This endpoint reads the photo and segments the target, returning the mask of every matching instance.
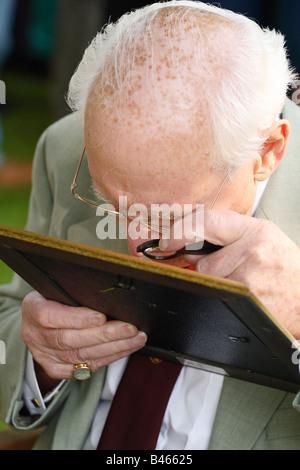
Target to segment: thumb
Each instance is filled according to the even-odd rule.
[[[159,247],[162,251],[169,250],[178,250],[190,244],[200,242],[205,240],[212,244],[217,245],[226,246],[235,242],[244,236],[248,231],[252,229],[254,221],[251,217],[243,215],[233,211],[223,210],[210,210],[204,212],[203,224],[197,227],[197,231],[190,225],[184,223],[184,228],[181,238],[175,237],[176,233],[176,223],[174,223],[174,229],[171,231],[169,239],[163,238],[160,240]]]
[[[204,241],[204,212],[202,204],[200,207],[193,211],[186,214],[174,221],[168,232],[163,233],[159,243],[159,248],[163,251],[171,249],[172,251],[176,251],[188,245],[194,245],[194,249],[201,249]]]
[[[236,242],[247,234],[251,230],[252,230],[257,220],[251,217],[243,215],[233,211],[223,210],[211,210],[205,212],[204,221],[204,238],[211,243],[218,245],[226,246]]]

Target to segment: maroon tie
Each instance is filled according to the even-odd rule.
[[[171,393],[181,369],[181,365],[164,361],[134,353],[130,358],[112,403],[98,446],[98,450],[154,450],[156,445],[166,407]]]

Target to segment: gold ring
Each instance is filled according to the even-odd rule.
[[[73,373],[73,377],[78,380],[85,380],[91,377],[92,373],[91,369],[90,369],[86,363],[82,363],[74,365]]]

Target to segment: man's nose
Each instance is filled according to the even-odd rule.
[[[145,241],[142,239],[133,240],[129,238],[128,239],[128,248],[130,253],[134,256],[139,257],[143,256],[143,254],[141,253],[137,253],[137,247]],[[146,242],[148,240],[147,238]]]
[[[128,222],[127,229],[127,236],[128,248],[130,252],[133,256],[141,257],[144,255],[141,253],[137,253],[137,247],[141,244],[152,239],[157,239],[161,237],[160,234],[149,227],[143,224],[139,224],[139,227],[130,227],[130,223],[137,223],[133,222]]]

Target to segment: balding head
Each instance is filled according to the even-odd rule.
[[[266,131],[278,117],[283,105],[287,88],[292,77],[284,47],[284,37],[273,31],[264,31],[252,21],[240,15],[199,2],[185,1],[173,1],[149,5],[122,17],[116,24],[110,25],[98,35],[88,49],[70,85],[69,102],[84,115],[93,105],[109,114],[119,114],[121,120],[124,107],[133,115],[144,118],[145,106],[149,107],[149,119],[157,114],[164,118],[159,128],[159,133],[167,120],[173,119],[175,128],[184,117],[193,133],[198,132],[204,120],[209,123],[210,141],[210,165],[216,170],[226,171],[230,167],[238,169],[246,162],[250,162],[257,153],[266,139]]]
[[[178,165],[178,158],[182,167],[187,165],[195,170],[203,165],[211,166],[212,162],[208,157],[214,150],[213,141],[212,122],[208,107],[208,99],[211,94],[218,93],[219,83],[226,76],[238,25],[215,13],[178,6],[159,10],[141,32],[140,37],[123,45],[122,57],[117,64],[110,61],[97,77],[92,86],[88,98],[85,117],[86,131],[89,135],[89,145],[100,145],[99,137],[113,131],[118,133],[115,137],[116,142],[122,140],[125,135],[130,135],[133,143],[138,142],[142,145],[140,152],[149,163],[149,154],[144,150],[152,148],[151,164],[162,169],[165,165],[171,170]],[[129,166],[131,153],[128,148],[127,158],[123,166]],[[105,132],[99,132],[99,125],[105,125]],[[143,136],[144,145],[140,142]]]

